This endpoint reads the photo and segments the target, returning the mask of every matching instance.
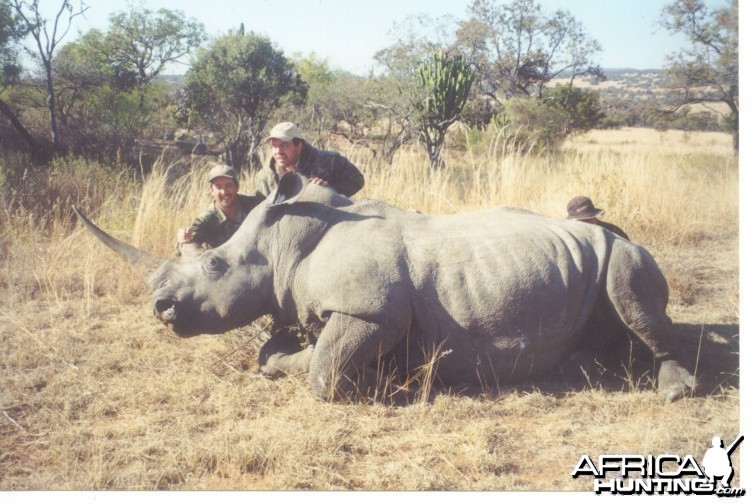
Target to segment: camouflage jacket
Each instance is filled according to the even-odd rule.
[[[189,242],[202,246],[214,248],[226,242],[239,228],[244,219],[253,208],[263,201],[264,197],[259,192],[252,196],[237,194],[236,198],[239,203],[239,208],[235,219],[230,219],[217,205],[214,200],[191,224],[192,238]]]
[[[319,150],[305,142],[295,168],[296,172],[311,178],[317,177],[327,181],[330,186],[344,196],[350,197],[359,191],[364,185],[364,175],[347,158],[335,151]],[[271,158],[267,167],[263,167],[255,176],[255,182],[257,190],[266,196],[273,192],[277,186],[280,177],[276,168],[275,159]]]

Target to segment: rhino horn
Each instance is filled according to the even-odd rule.
[[[95,225],[81,213],[75,205],[71,207],[80,221],[103,243],[123,258],[135,265],[145,266],[151,269],[155,269],[166,261],[167,259],[142,251],[109,235]]]

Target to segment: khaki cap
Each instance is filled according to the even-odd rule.
[[[208,175],[208,181],[212,183],[215,178],[222,177],[226,177],[231,179],[238,184],[238,181],[236,173],[233,167],[226,165],[218,164],[213,167],[210,171]]]
[[[294,123],[290,122],[283,122],[274,126],[271,131],[269,136],[263,141],[267,142],[274,138],[284,141],[290,141],[294,138],[298,138],[303,139],[302,133]]]

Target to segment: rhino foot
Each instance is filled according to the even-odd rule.
[[[288,354],[281,352],[270,355],[264,365],[260,366],[260,374],[269,379],[275,379],[285,375],[297,375],[307,373],[314,348],[312,345],[305,349],[293,354]]]
[[[688,393],[694,391],[696,387],[696,383],[694,377],[683,367],[676,360],[667,360],[661,363],[658,380],[658,387],[659,393],[663,395],[667,403],[675,401],[681,398]]]
[[[277,379],[284,376],[284,372],[271,366],[265,366],[259,367],[259,374],[265,378],[271,380]]]

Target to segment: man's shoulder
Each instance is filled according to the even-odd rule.
[[[266,198],[258,191],[255,195],[249,195],[237,194],[237,198],[241,206],[247,211],[249,211],[262,202]]]
[[[314,152],[313,157],[320,160],[327,160],[331,161],[341,159],[347,159],[340,152],[333,150],[317,149],[313,147]]]
[[[336,150],[331,150],[319,149],[305,141],[303,149],[300,158],[300,162],[302,162],[306,165],[310,165],[318,163],[322,163],[325,161],[332,160],[342,156]]]
[[[206,222],[211,221],[218,221],[219,219],[218,213],[214,203],[212,203],[202,210],[195,220],[196,221]]]
[[[207,232],[211,229],[219,225],[220,221],[220,218],[213,202],[208,206],[195,218],[190,226],[194,234]]]

